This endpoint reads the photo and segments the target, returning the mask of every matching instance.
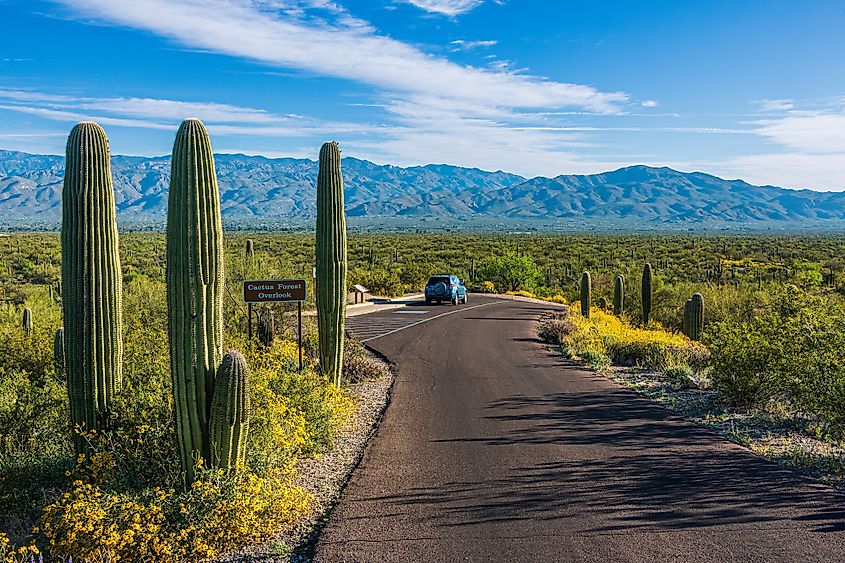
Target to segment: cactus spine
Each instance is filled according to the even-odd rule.
[[[53,348],[54,356],[54,370],[57,378],[62,379],[65,377],[65,365],[66,361],[64,339],[64,329],[61,327],[57,329],[54,338],[54,344]]]
[[[61,236],[62,256],[62,298],[65,333],[64,337],[66,368],[72,425],[90,430],[102,427],[114,395],[120,389],[122,381],[122,283],[115,204],[110,165],[109,143],[104,130],[98,124],[86,122],[75,126],[68,137],[62,201],[63,213]],[[82,453],[86,446],[81,436],[75,436],[77,453]]]
[[[317,309],[321,371],[339,386],[343,362],[345,312],[347,297],[347,238],[340,150],[334,141],[323,145],[320,152],[317,186],[317,220],[316,229]]]
[[[22,315],[21,326],[23,331],[26,336],[30,336],[33,331],[33,317],[31,309],[27,307],[28,308],[24,308]]]
[[[699,293],[695,293],[690,300],[689,327],[689,338],[696,341],[700,339],[701,332],[703,325],[703,296]]]
[[[580,291],[580,298],[581,314],[586,318],[590,318],[591,296],[591,277],[589,272],[586,271],[582,273]]]
[[[653,292],[652,287],[652,268],[650,263],[645,263],[642,276],[641,298],[642,306],[642,320],[644,325],[649,324],[652,305],[652,296]]]
[[[172,155],[172,172],[168,198],[168,214],[166,235],[167,257],[167,290],[170,358],[176,416],[176,425],[181,461],[187,482],[193,482],[195,475],[194,467],[199,457],[209,462],[211,453],[208,438],[208,421],[216,369],[220,365],[223,355],[224,247],[218,188],[210,139],[201,120],[191,119],[183,122],[177,134]]]
[[[613,300],[613,307],[614,315],[619,316],[624,313],[624,276],[620,274],[615,277]]]
[[[210,413],[210,435],[211,461],[214,466],[223,469],[231,469],[243,464],[246,451],[246,443],[250,419],[250,408],[249,385],[247,365],[243,355],[236,351],[229,351],[225,355],[217,371]]]

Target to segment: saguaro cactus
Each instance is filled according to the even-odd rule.
[[[223,469],[231,469],[243,463],[246,451],[246,444],[250,418],[250,408],[249,385],[247,365],[243,355],[236,351],[229,351],[225,355],[217,371],[210,413],[210,434],[211,462],[213,466]]]
[[[696,341],[700,339],[701,332],[703,325],[703,296],[699,293],[695,293],[690,300],[689,327],[689,338]]]
[[[27,307],[23,310],[22,314],[21,325],[23,331],[25,335],[30,336],[33,331],[33,317],[31,309]]]
[[[247,258],[253,258],[254,256],[254,243],[253,239],[247,239],[245,245],[245,253]]]
[[[54,358],[54,369],[56,377],[61,379],[65,377],[65,366],[66,360],[65,356],[64,333],[64,329],[61,327],[57,329],[54,338],[54,344],[53,348]]]
[[[259,340],[264,346],[268,346],[272,345],[275,335],[275,315],[271,309],[263,309],[259,316],[257,330],[258,328],[258,336]]]
[[[122,283],[115,204],[110,165],[109,143],[104,130],[98,124],[86,122],[75,125],[68,138],[62,200],[63,214],[61,237],[62,255],[62,301],[65,332],[64,339],[67,377],[72,424],[87,430],[102,427],[114,395],[120,389],[122,381]],[[77,453],[84,452],[86,442],[79,436],[75,437]]]
[[[613,307],[614,315],[619,316],[624,313],[624,276],[620,274],[615,277],[613,300]]]
[[[652,287],[652,268],[650,263],[645,263],[642,276],[641,296],[642,308],[642,320],[644,325],[649,324],[652,305],[652,296],[653,292]]]
[[[580,298],[581,314],[586,318],[590,318],[591,296],[591,277],[589,272],[586,271],[582,273],[580,289]]]
[[[687,299],[684,304],[683,311],[683,317],[682,328],[683,334],[689,337],[690,335],[690,320],[692,300],[691,299]]]
[[[317,291],[316,295],[321,371],[339,386],[343,362],[345,313],[347,297],[347,238],[340,150],[334,141],[323,145],[320,152],[317,186],[316,263],[317,273]]]
[[[187,482],[192,482],[195,476],[194,467],[199,457],[210,462],[211,454],[208,438],[208,420],[216,370],[223,356],[224,247],[218,188],[210,139],[202,122],[194,118],[183,122],[177,134],[172,155],[172,172],[168,198],[168,212],[166,238],[167,254],[167,290],[170,357],[180,458]]]

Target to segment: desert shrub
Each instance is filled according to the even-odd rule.
[[[538,327],[538,333],[541,339],[552,344],[559,344],[563,343],[565,339],[577,330],[577,326],[571,313],[567,309],[561,312],[556,313],[550,318],[545,319],[541,321]]]
[[[731,401],[738,404],[764,406],[773,399],[778,399],[816,416],[835,433],[841,435],[845,432],[845,331],[841,330],[845,322],[845,312],[840,303],[824,297],[811,295],[793,286],[780,290],[767,310],[748,322],[721,322],[708,329],[707,341],[713,352],[713,384]]]
[[[674,366],[685,365],[701,370],[709,361],[707,349],[679,334],[666,331],[654,323],[647,329],[633,327],[624,320],[599,310],[593,310],[589,319],[579,316],[571,316],[576,329],[564,338],[565,344],[577,356],[601,354],[606,355],[614,365],[639,366],[657,370],[664,370]]]
[[[356,268],[349,273],[349,285],[359,284],[369,289],[372,294],[389,297],[396,297],[405,294],[405,287],[396,271],[390,271],[378,268],[370,269],[364,269]]]
[[[248,471],[241,471],[230,474],[220,471],[204,471],[187,491],[157,488],[133,495],[111,490],[106,486],[75,480],[67,490],[45,508],[39,523],[39,531],[53,557],[72,557],[77,560],[134,561],[143,560],[168,561],[196,560],[216,557],[221,553],[244,544],[270,539],[280,527],[291,522],[305,511],[308,505],[308,494],[293,484],[291,471],[280,471],[273,475],[258,476]]]
[[[357,338],[347,338],[344,355],[343,380],[353,384],[389,376],[390,372],[389,365],[366,349],[364,345]]]
[[[496,290],[495,284],[491,281],[483,281],[477,289],[480,293],[494,293]]]

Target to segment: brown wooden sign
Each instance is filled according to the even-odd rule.
[[[243,281],[243,292],[244,302],[251,303],[292,302],[302,302],[306,300],[306,282],[302,279],[286,279],[284,280],[257,280]]]

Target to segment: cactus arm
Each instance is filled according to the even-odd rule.
[[[250,419],[250,405],[248,372],[245,358],[238,352],[229,350],[224,357],[217,372],[211,408],[210,425],[211,461],[214,467],[229,470],[243,463],[246,451],[246,442]]]

